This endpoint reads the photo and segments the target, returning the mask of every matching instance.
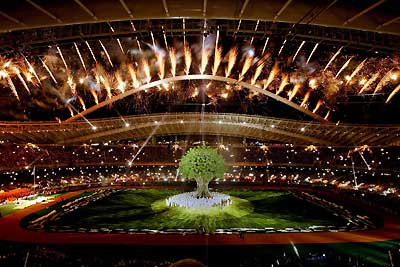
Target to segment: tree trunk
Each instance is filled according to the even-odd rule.
[[[196,179],[197,185],[197,197],[200,198],[208,198],[212,197],[211,193],[209,191],[208,186],[208,182],[205,182],[201,179]]]

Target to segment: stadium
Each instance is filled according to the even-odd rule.
[[[400,3],[395,0],[134,0],[3,0],[0,9],[0,266],[331,266],[400,266],[400,172],[398,168],[400,156]]]

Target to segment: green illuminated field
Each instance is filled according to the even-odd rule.
[[[72,228],[79,228],[98,229],[102,228],[115,229],[149,229],[156,230],[179,229],[194,229],[207,232],[211,232],[216,229],[239,228],[264,228],[269,227],[277,229],[283,229],[288,227],[297,228],[306,228],[313,225],[342,225],[344,222],[316,205],[299,200],[290,192],[258,191],[224,191],[224,193],[231,195],[233,199],[233,204],[224,208],[213,208],[207,211],[200,209],[188,209],[177,207],[169,207],[165,205],[164,199],[182,191],[147,189],[126,189],[118,192],[108,197],[89,204],[63,216],[59,219],[46,226],[68,226]]]

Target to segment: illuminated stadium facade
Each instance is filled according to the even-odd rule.
[[[212,266],[353,266],[396,266],[400,264],[398,219],[400,195],[398,162],[400,158],[399,94],[400,88],[400,7],[396,0],[309,0],[218,0],[214,1],[150,0],[145,1],[117,0],[69,0],[55,1],[33,0],[6,0],[0,7],[0,243],[3,248],[0,263],[6,266],[38,264],[53,266],[64,260],[72,266],[80,264],[112,266],[123,263],[135,266],[174,266],[176,259],[195,258]],[[191,148],[206,148],[211,154],[193,158],[184,169],[181,165]],[[211,176],[211,155],[216,152],[224,160]],[[116,256],[103,255],[94,249],[95,244]],[[218,255],[233,255],[237,247],[237,255],[223,262]],[[63,260],[50,258],[51,252],[64,254]],[[86,257],[75,245],[84,245],[89,251]],[[137,251],[132,254],[120,245],[134,246]],[[200,247],[210,250],[205,255],[196,250]],[[251,250],[249,245],[259,245],[260,249]]]

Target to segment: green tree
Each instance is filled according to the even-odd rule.
[[[215,178],[222,178],[227,168],[225,164],[224,160],[222,156],[218,154],[216,150],[210,147],[204,146],[200,146],[202,147],[191,148],[182,158],[179,165],[179,171],[181,175],[187,178],[195,179],[197,183],[197,197],[211,197],[208,187],[210,181]]]

